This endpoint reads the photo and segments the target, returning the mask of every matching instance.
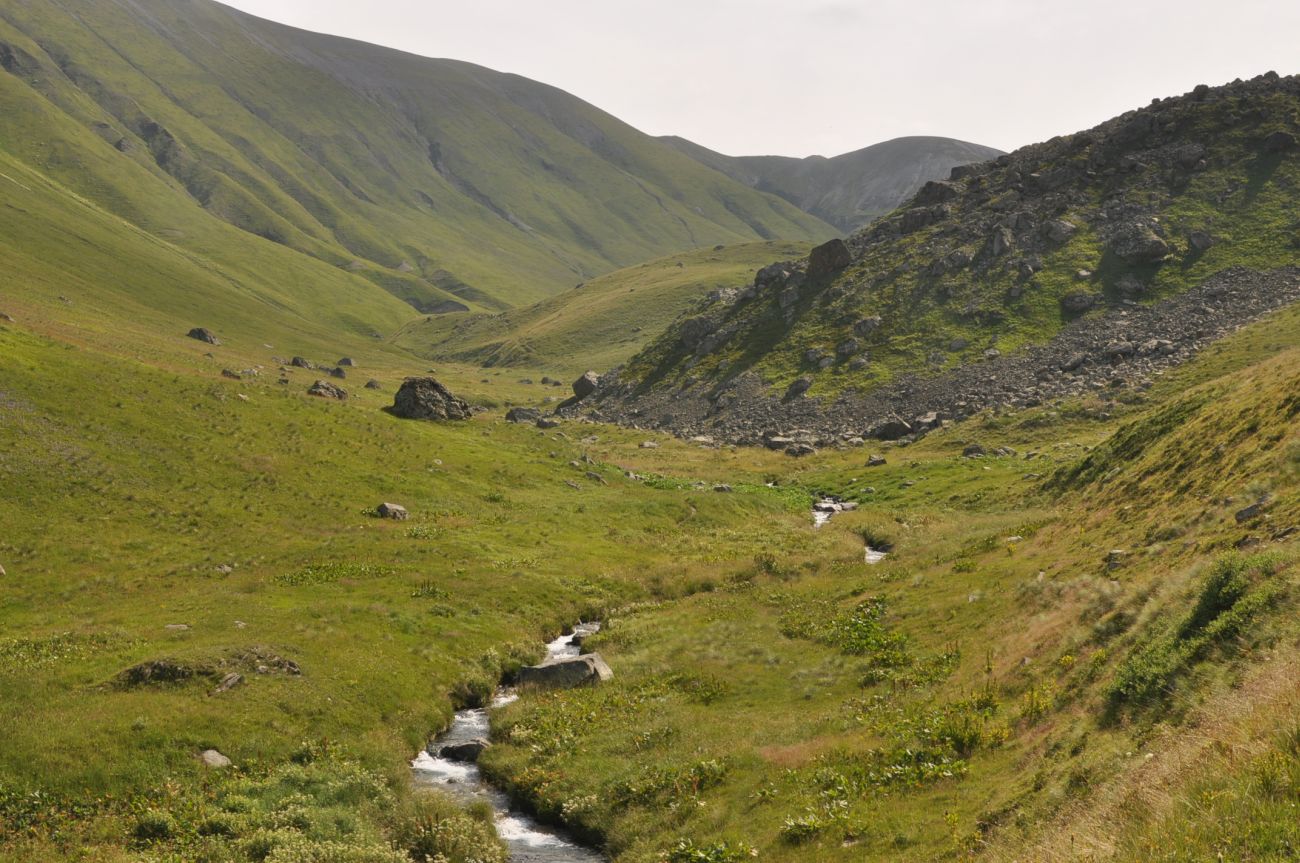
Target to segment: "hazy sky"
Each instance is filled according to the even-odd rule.
[[[1295,0],[824,0],[264,0],[228,0],[234,7],[295,26],[355,38],[430,56],[460,59],[519,74],[563,88],[651,134],[678,134],[728,154],[834,155],[904,134],[940,134],[1007,149],[1079,130],[1159,97],[1274,70],[1282,74],[1300,73],[1300,3]]]

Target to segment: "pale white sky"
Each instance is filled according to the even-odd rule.
[[[231,6],[294,26],[354,38],[429,56],[466,60],[561,87],[651,134],[678,134],[728,154],[834,155],[902,135],[927,134],[950,136],[1007,150],[1088,127],[1158,97],[1274,70],[1284,75],[1300,72],[1300,3],[1295,0],[826,0],[254,0],[226,0]]]

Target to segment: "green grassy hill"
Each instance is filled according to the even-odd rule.
[[[813,156],[801,159],[781,156],[726,156],[676,136],[663,139],[684,153],[748,186],[777,195],[826,221],[848,234],[889,212],[914,195],[926,181],[945,179],[953,167],[989,160],[1002,154],[996,149],[947,138],[912,136],[887,141],[834,157]]]
[[[684,249],[760,239],[806,240],[830,235],[834,229],[785,202],[732,181],[561,90],[449,59],[433,60],[280,26],[205,0],[131,3],[71,1],[57,4],[10,4],[0,11],[0,149],[110,212],[187,250],[204,251],[216,220],[371,282],[422,309],[497,308],[533,302],[599,273]],[[227,259],[244,258],[243,243],[228,249]]]
[[[606,369],[624,362],[665,329],[682,312],[710,292],[729,289],[752,281],[754,271],[773,259],[806,254],[808,244],[764,242],[695,251],[655,260],[598,277],[558,296],[524,307],[494,314],[470,313],[431,316],[407,325],[394,339],[396,344],[424,357],[477,363],[487,367],[519,367],[553,372],[569,378],[590,369]]]

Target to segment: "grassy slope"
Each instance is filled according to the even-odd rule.
[[[1249,571],[1250,583],[1282,588],[1226,640],[1211,641],[1181,665],[1161,635],[1204,596],[1204,573],[1247,532],[1263,540],[1300,518],[1296,468],[1297,310],[1245,331],[1143,395],[978,419],[889,454],[888,467],[865,469],[863,450],[827,451],[809,460],[672,442],[642,451],[643,434],[593,426],[555,436],[486,419],[454,426],[401,423],[378,411],[388,395],[357,389],[345,405],[302,396],[311,373],[293,372],[292,385],[220,379],[216,370],[266,363],[273,351],[244,336],[209,352],[162,315],[95,299],[93,280],[67,304],[36,293],[5,296],[17,323],[0,325],[4,375],[0,489],[4,685],[0,860],[63,859],[84,846],[86,859],[249,859],[263,842],[334,842],[374,849],[412,829],[383,815],[405,810],[402,760],[448,715],[450,693],[483,691],[497,670],[577,614],[605,613],[613,625],[600,642],[618,677],[602,690],[528,699],[506,715],[488,764],[551,815],[605,838],[622,860],[659,860],[682,840],[717,861],[719,840],[759,847],[765,859],[956,859],[978,844],[1009,858],[1051,859],[1073,834],[1122,859],[1143,859],[1152,837],[1179,828],[1182,859],[1196,859],[1228,833],[1191,823],[1184,810],[1204,783],[1232,783],[1234,848],[1258,849],[1287,832],[1292,750],[1268,729],[1286,726],[1294,679],[1267,677],[1295,659],[1289,563]],[[127,692],[103,685],[131,663],[160,657],[240,668],[250,682],[216,697],[208,682]],[[450,364],[439,375],[480,402],[520,399],[527,387]],[[1112,810],[1130,787],[1145,788],[1148,750],[1169,767],[1150,823]],[[865,508],[813,533],[802,488],[860,498]],[[358,373],[392,384],[413,366],[381,343],[357,341]],[[1153,667],[1172,688],[1132,703],[1107,696],[1115,681]],[[256,675],[240,654],[257,647],[300,662],[303,676]],[[1245,699],[1252,724],[1188,737],[1185,724],[1224,716],[1234,699]],[[241,771],[231,779],[204,778],[192,756],[211,745],[234,757]],[[1046,454],[1042,458],[961,459],[968,439]],[[1231,513],[1264,490],[1276,495],[1267,522],[1238,527]],[[1199,773],[1200,745],[1240,739],[1218,776]],[[362,513],[383,498],[407,504],[414,521],[385,524]],[[870,569],[861,560],[862,537],[894,543],[891,561]],[[885,598],[881,622],[849,616],[863,598]],[[141,292],[173,274],[133,267]],[[678,478],[643,484],[621,478],[624,468]],[[147,843],[130,834],[157,821],[170,835]],[[137,230],[90,238],[130,249]],[[1120,570],[1105,569],[1110,548],[1130,552]],[[218,823],[238,840],[203,838]],[[47,272],[51,291],[76,280]]]
[[[806,244],[767,242],[696,251],[667,257],[598,277],[566,293],[523,308],[492,314],[452,314],[426,318],[406,326],[395,338],[396,343],[422,356],[495,366],[517,366],[549,370],[565,375],[577,375],[588,369],[606,369],[622,363],[668,326],[679,314],[711,290],[731,288],[752,281],[754,271],[774,259],[806,254]]]
[[[1298,840],[1293,808],[1300,799],[1300,751],[1295,747],[1296,557],[1293,539],[1271,540],[1300,519],[1300,413],[1296,400],[1300,311],[1292,309],[1235,337],[1143,396],[980,418],[888,454],[888,467],[864,469],[862,452],[822,454],[785,471],[785,479],[859,499],[865,506],[823,529],[826,552],[775,543],[750,566],[738,567],[725,588],[678,603],[627,607],[594,644],[621,674],[610,687],[524,700],[498,724],[506,745],[490,751],[487,763],[551,816],[608,838],[619,859],[654,861],[676,846],[679,860],[740,860],[755,846],[763,859],[964,859],[981,851],[991,859],[1122,860],[1272,859]],[[850,611],[868,596],[885,599],[883,626],[853,625]],[[960,457],[969,440],[1041,455],[973,460]],[[894,544],[890,561],[873,568],[860,561],[862,538]],[[1267,517],[1238,525],[1232,514],[1262,494],[1272,495]],[[1211,590],[1219,572],[1232,572],[1239,593]],[[654,454],[625,460],[642,470],[664,462]],[[1118,568],[1107,568],[1111,548],[1127,552]],[[1246,535],[1263,545],[1236,553]]]
[[[0,146],[95,202],[156,234],[163,231],[188,244],[197,200],[207,214],[336,266],[351,266],[400,296],[427,303],[446,299],[449,286],[472,306],[502,307],[537,300],[589,276],[680,249],[760,238],[810,239],[831,234],[831,228],[780,200],[737,184],[565,93],[523,79],[452,61],[435,61],[274,25],[209,2],[127,4],[72,1],[10,7],[0,14],[0,37],[10,57],[0,83],[7,118]]]
[[[1117,300],[1116,282],[1131,271],[1149,286],[1144,300],[1168,296],[1235,264],[1263,270],[1296,263],[1300,209],[1300,161],[1295,152],[1268,153],[1261,142],[1270,131],[1300,128],[1293,78],[1290,85],[1259,85],[1266,93],[1200,102],[1183,99],[1160,116],[1174,131],[1168,144],[1203,143],[1208,149],[1207,167],[1193,172],[1097,171],[1082,182],[1080,200],[1054,215],[1081,228],[1071,239],[1040,254],[1041,268],[1027,281],[1013,265],[1019,253],[1011,251],[1003,262],[989,256],[986,234],[962,244],[953,225],[1017,209],[1016,179],[995,172],[990,190],[952,201],[950,216],[913,232],[865,244],[857,261],[823,290],[807,291],[786,320],[773,296],[737,308],[725,323],[738,322],[741,334],[720,349],[694,363],[671,331],[631,361],[625,379],[646,379],[671,388],[689,377],[717,384],[752,368],[779,389],[804,374],[814,377],[812,395],[832,395],[847,389],[869,390],[910,372],[932,373],[977,360],[991,347],[1005,353],[1050,339],[1069,319],[1059,304],[1065,294],[1084,289]],[[1127,267],[1104,249],[1099,234],[1107,224],[1097,213],[1126,207],[1155,208],[1174,251],[1168,260],[1158,265]],[[1081,176],[1100,134],[1083,132],[1073,150],[1057,141],[1018,150],[1016,170],[1024,174],[1074,168]],[[855,373],[842,361],[822,371],[808,365],[804,354],[811,346],[828,352],[851,335],[853,322],[877,314],[884,322],[864,343],[871,364]],[[937,276],[927,274],[932,261],[956,250],[972,255],[974,263]],[[1216,244],[1202,254],[1190,248],[1186,236],[1197,229],[1212,233]],[[1045,148],[1070,151],[1068,159],[1044,160]],[[1150,157],[1135,146],[1138,162]],[[1081,269],[1092,273],[1085,281],[1076,276]]]
[[[764,511],[785,519],[786,500],[770,492],[734,497],[643,489],[602,468],[607,486],[566,465],[582,451],[570,440],[489,421],[447,426],[401,422],[378,411],[389,396],[358,390],[346,405],[308,398],[296,384],[223,380],[183,343],[139,333],[139,360],[100,352],[93,312],[78,303],[0,330],[5,373],[0,471],[5,638],[0,644],[0,668],[6,695],[0,712],[6,745],[0,759],[0,821],[14,859],[60,858],[78,843],[99,844],[106,860],[125,842],[140,806],[167,806],[168,788],[198,788],[197,751],[219,747],[255,777],[281,764],[306,740],[338,740],[351,756],[391,774],[446,718],[457,686],[486,686],[510,657],[528,655],[559,625],[654,584],[671,593],[717,569],[715,556],[688,566],[662,551],[662,537],[751,523]],[[156,657],[199,665],[231,662],[250,682],[223,696],[209,696],[213,682],[123,692],[108,685],[122,668]],[[266,649],[300,663],[303,676],[258,675],[238,653]],[[414,514],[407,524],[379,522],[363,513],[381,500],[401,500]],[[57,817],[75,804],[103,815],[78,827]],[[49,817],[58,825],[53,836],[35,827],[36,845],[26,844],[28,822]],[[242,368],[252,359],[237,349],[217,348],[221,360]],[[709,544],[724,549],[754,541],[741,533]],[[368,371],[389,380],[402,369],[374,372],[385,358],[370,355]],[[191,810],[182,841],[196,841],[197,818]]]

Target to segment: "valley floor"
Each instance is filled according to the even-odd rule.
[[[1289,308],[1228,338],[1141,390],[1118,389],[1011,413],[985,412],[910,444],[835,448],[798,460],[764,450],[710,446],[580,421],[550,431],[501,421],[507,403],[538,403],[547,392],[520,373],[440,366],[438,378],[491,410],[466,423],[410,423],[382,412],[410,361],[379,349],[357,354],[356,375],[380,382],[341,403],[304,395],[316,373],[293,370],[280,385],[271,347],[210,348],[177,335],[142,334],[136,348],[35,306],[0,324],[0,566],[0,860],[500,861],[488,814],[414,792],[407,764],[459,706],[475,703],[568,624],[599,617],[607,627],[583,647],[601,652],[616,676],[599,687],[529,695],[498,712],[481,768],[527,806],[622,861],[851,860],[1279,860],[1300,848],[1300,749],[1295,529],[1300,523],[1300,312]],[[808,507],[826,493],[860,504],[815,530]],[[405,505],[409,521],[374,518],[383,501]],[[228,769],[203,765],[207,749],[230,757]],[[863,547],[889,550],[883,563],[868,565]],[[262,364],[265,375],[222,376]]]

